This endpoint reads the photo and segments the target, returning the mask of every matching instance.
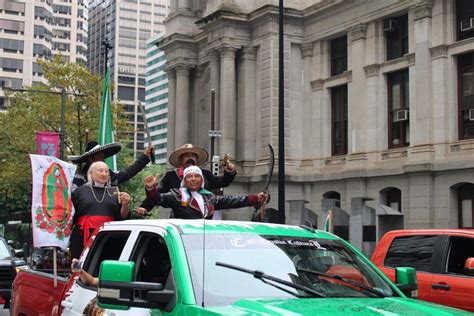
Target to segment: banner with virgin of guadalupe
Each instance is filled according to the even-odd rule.
[[[71,198],[71,187],[76,169],[75,165],[62,161],[55,157],[30,154],[30,158],[32,169],[32,219],[33,241],[34,247],[49,247],[53,246],[65,249],[68,247],[69,237],[71,233],[74,210]]]

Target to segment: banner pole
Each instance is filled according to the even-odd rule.
[[[54,284],[54,288],[57,288],[57,247],[53,247],[53,268]]]

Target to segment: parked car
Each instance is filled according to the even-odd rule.
[[[23,259],[15,257],[15,255],[12,250],[3,237],[0,236],[0,295],[5,301],[5,308],[8,308],[11,296],[11,290],[13,281],[20,267],[26,267],[26,263]],[[15,254],[19,257],[23,257],[23,253],[19,251]]]
[[[364,256],[349,243],[332,234],[306,227],[248,222],[190,220],[170,219],[166,220],[131,220],[106,223],[89,241],[79,260],[82,268],[95,278],[82,281],[75,272],[69,279],[59,278],[55,288],[52,276],[32,270],[21,270],[14,282],[13,289],[11,315],[89,315],[92,311],[109,315],[240,315],[394,315],[471,315],[467,312],[408,298],[379,270]],[[397,271],[398,282],[407,285],[416,285],[415,269],[399,267]]]
[[[395,280],[397,267],[406,266],[415,268],[417,272],[419,299],[458,308],[474,312],[474,230],[462,229],[416,229],[414,230],[401,230],[391,231],[385,234],[376,247],[371,259],[373,263],[385,273],[391,280]]]

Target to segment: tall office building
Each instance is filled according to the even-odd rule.
[[[146,121],[147,119],[150,137],[147,141],[151,142],[155,148],[156,163],[165,165],[167,156],[167,127],[168,121],[167,117],[168,95],[168,77],[164,70],[166,62],[164,52],[160,50],[156,46],[162,35],[158,34],[147,41],[146,62],[146,80],[145,103]]]
[[[139,108],[139,102],[145,102],[146,42],[147,40],[159,33],[164,31],[163,21],[168,12],[169,0],[153,0],[115,1],[109,0],[103,1],[95,0],[90,3],[89,18],[89,43],[88,66],[93,73],[103,74],[105,69],[105,41],[110,45],[107,52],[110,69],[111,80],[115,88],[113,97],[123,104],[128,115],[128,121],[133,127],[134,132],[130,135],[132,141],[130,146],[135,152],[144,150],[144,142],[143,118]]]
[[[29,1],[19,2],[0,0],[0,86],[7,86],[16,89],[46,82],[44,78],[42,69],[37,60],[43,58],[48,59],[53,56],[61,54],[66,61],[84,63],[86,62],[87,41],[87,5],[84,0],[72,0],[68,2],[56,0]],[[5,109],[7,103],[1,90],[0,95],[0,109]]]

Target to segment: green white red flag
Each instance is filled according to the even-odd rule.
[[[324,229],[325,231],[333,233],[333,212],[331,208],[330,210],[328,210],[326,218],[324,224]]]
[[[101,102],[101,107],[99,124],[99,128],[98,143],[101,145],[109,144],[114,142],[112,114],[112,107],[110,91],[110,76],[109,67],[107,67],[104,79],[102,91]],[[110,170],[117,171],[116,155],[106,158],[105,161],[109,167]]]
[[[30,158],[32,170],[32,220],[33,242],[34,247],[59,247],[62,249],[67,249],[71,232],[74,213],[71,197],[71,187],[76,169],[76,165],[59,160],[57,157],[30,154]]]

